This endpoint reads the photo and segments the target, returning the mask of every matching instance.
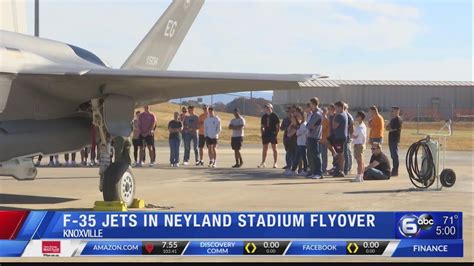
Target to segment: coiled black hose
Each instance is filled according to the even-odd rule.
[[[435,164],[434,161],[433,156],[429,147],[426,143],[427,139],[422,139],[417,142],[413,143],[410,147],[407,152],[406,159],[406,166],[409,177],[414,186],[421,188],[427,188],[431,186],[434,182],[436,178]],[[418,155],[422,156],[420,155],[424,154],[424,157],[420,164],[418,159]]]

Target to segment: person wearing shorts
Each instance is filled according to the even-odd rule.
[[[242,146],[244,134],[245,120],[240,114],[240,112],[238,108],[234,109],[234,117],[235,118],[230,121],[229,127],[232,131],[231,144],[232,150],[234,150],[234,155],[236,163],[232,168],[240,168],[243,164],[242,156],[240,152]]]
[[[208,148],[209,160],[209,167],[216,168],[217,150],[217,146],[218,142],[219,134],[221,130],[221,122],[218,116],[214,115],[214,110],[211,106],[209,109],[209,116],[204,122],[204,134],[206,138],[206,143]]]
[[[351,182],[363,182],[364,166],[364,162],[363,157],[367,135],[367,128],[364,122],[365,116],[364,112],[358,112],[355,119],[357,123],[354,129],[352,136],[351,136],[354,142],[354,157],[358,165],[357,170],[357,176]]]
[[[334,104],[336,108],[336,114],[334,118],[332,123],[332,127],[334,131],[334,135],[333,146],[336,153],[335,159],[337,163],[336,171],[333,174],[334,177],[344,177],[344,166],[345,162],[344,155],[344,150],[345,144],[347,140],[348,124],[348,119],[347,115],[344,111],[344,102],[339,101]]]
[[[155,162],[155,153],[153,148],[154,144],[154,130],[156,123],[156,118],[154,114],[150,112],[150,108],[147,104],[144,108],[144,112],[139,115],[139,122],[140,134],[138,140],[141,145],[140,161],[137,165],[141,166],[142,162],[144,163],[145,147],[144,142],[148,148],[150,156],[150,167],[153,167]]]
[[[263,148],[262,153],[262,163],[257,167],[262,168],[266,167],[265,160],[266,162],[268,147],[271,142],[273,152],[273,156],[274,160],[273,168],[278,168],[277,163],[278,155],[277,146],[278,142],[277,137],[279,132],[280,124],[280,120],[277,114],[273,113],[273,104],[267,103],[264,107],[265,114],[261,117],[261,132]]]
[[[204,164],[203,158],[204,152],[204,147],[206,144],[206,139],[204,133],[204,122],[207,118],[209,113],[208,112],[208,106],[204,104],[202,107],[203,108],[203,112],[198,118],[198,138],[199,156],[199,160],[200,161],[196,162],[196,166],[203,166]]]
[[[194,106],[190,105],[192,106],[188,106],[188,114],[182,122],[183,124],[183,130],[182,135],[185,149],[184,152],[183,164],[185,165],[189,164],[191,147],[191,141],[192,143],[192,147],[194,152],[195,160],[196,165],[199,161],[198,156],[198,116],[194,114]]]

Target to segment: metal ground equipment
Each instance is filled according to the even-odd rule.
[[[437,184],[435,190],[440,190],[444,187],[452,187],[456,180],[456,173],[451,169],[445,169],[445,161],[447,138],[452,135],[451,126],[451,120],[447,120],[438,132],[434,133],[423,133],[417,132],[417,135],[425,135],[426,137],[411,145],[407,152],[406,159],[406,165],[410,180],[416,188],[423,189],[428,189],[435,183]]]

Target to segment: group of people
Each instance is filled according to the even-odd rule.
[[[402,125],[399,107],[392,107],[392,118],[386,126],[383,118],[376,106],[370,106],[370,116],[367,124],[370,131],[369,135],[365,122],[367,115],[363,112],[357,112],[355,119],[348,110],[349,105],[341,101],[320,108],[318,98],[314,96],[304,108],[293,106],[286,108],[287,116],[281,121],[273,111],[273,107],[270,103],[264,106],[265,113],[262,117],[261,123],[262,141],[263,146],[261,168],[266,167],[267,150],[270,143],[272,147],[274,161],[273,168],[277,168],[277,162],[278,156],[277,147],[279,131],[283,131],[283,143],[286,153],[285,175],[289,176],[296,175],[304,176],[315,179],[321,179],[325,175],[331,175],[335,177],[343,177],[351,172],[352,164],[352,152],[357,164],[357,174],[353,182],[359,182],[369,179],[383,180],[398,175],[399,160],[398,155],[398,147]],[[389,146],[393,165],[392,169],[389,160],[382,150],[384,130],[389,130]],[[371,146],[372,155],[368,166],[364,165],[364,152],[367,140]],[[328,169],[328,156],[330,152],[333,158],[332,168]]]
[[[283,143],[285,150],[285,176],[297,175],[320,180],[324,176],[344,177],[351,172],[353,157],[357,164],[357,174],[353,181],[358,182],[370,179],[384,180],[398,175],[399,160],[398,152],[402,123],[399,107],[392,107],[391,120],[386,122],[375,105],[370,107],[368,118],[364,112],[359,111],[354,118],[348,110],[348,104],[341,101],[322,107],[318,98],[313,96],[304,107],[292,106],[286,109],[286,117],[281,120],[274,111],[272,104],[268,103],[264,106],[264,113],[261,119],[262,160],[258,167],[265,169],[268,150],[270,145],[273,153],[273,168],[278,168],[278,135],[283,131]],[[219,135],[222,130],[221,121],[212,107],[203,104],[201,115],[196,115],[194,106],[183,107],[181,113],[175,112],[172,120],[168,122],[170,157],[170,166],[189,165],[191,157],[191,147],[194,153],[194,165],[204,166],[204,148],[207,147],[209,162],[208,167],[216,168],[217,162],[217,150]],[[155,134],[157,119],[146,105],[143,112],[137,111],[132,122],[133,166],[138,167],[145,165],[147,149],[149,156],[150,166],[154,166],[156,161]],[[243,165],[241,150],[244,137],[245,120],[238,109],[233,109],[234,118],[229,122],[228,129],[232,131],[231,146],[234,151],[235,163],[232,167],[237,169]],[[92,127],[92,146],[80,150],[81,164],[94,166],[97,155],[95,127]],[[385,129],[389,132],[388,142],[393,168],[382,149]],[[76,166],[76,153],[63,155],[67,166]],[[364,155],[367,141],[370,145],[372,155],[369,163],[365,166]],[[51,155],[49,166],[59,166],[59,155]],[[180,151],[181,141],[184,145],[184,155],[180,163]],[[331,168],[328,161],[329,153],[333,159]],[[41,155],[37,162],[38,166],[41,161]],[[90,153],[90,163],[87,162]]]
[[[209,167],[215,168],[217,164],[217,148],[219,136],[222,129],[221,120],[215,113],[214,108],[203,105],[202,107],[203,113],[198,116],[194,113],[195,106],[183,107],[181,114],[175,111],[173,120],[169,121],[168,125],[170,154],[170,167],[179,167],[180,161],[180,145],[182,140],[184,143],[184,148],[183,165],[189,165],[190,155],[192,146],[194,152],[195,166],[204,166],[204,147],[207,147],[209,159]],[[231,146],[234,151],[236,164],[231,167],[236,168],[242,167],[243,163],[242,157],[240,151],[243,141],[244,134],[245,120],[241,115],[239,109],[234,109],[234,119],[231,120],[228,127],[232,132]]]

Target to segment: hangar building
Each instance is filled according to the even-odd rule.
[[[372,105],[376,105],[383,112],[388,112],[392,106],[400,106],[405,119],[414,120],[434,121],[442,119],[469,120],[474,120],[474,82],[470,81],[412,81],[390,80],[341,80],[319,79],[300,83],[301,90],[274,91],[273,98],[273,103],[277,105],[302,104],[307,102],[312,97],[317,96],[323,104],[332,103],[341,100],[348,103],[352,111],[361,110],[366,110]]]

